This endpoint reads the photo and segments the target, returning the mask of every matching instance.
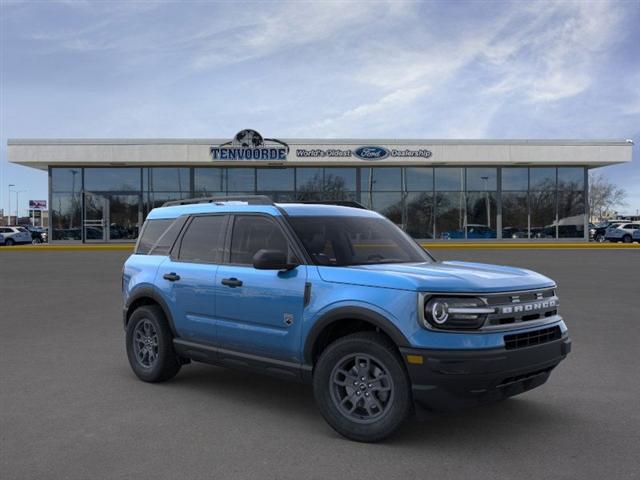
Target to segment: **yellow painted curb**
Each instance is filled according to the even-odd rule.
[[[75,245],[21,245],[5,247],[7,246],[0,246],[0,252],[7,251],[69,251],[132,251],[135,245],[131,244],[120,244],[116,245],[110,244],[98,244],[94,245],[79,244]]]

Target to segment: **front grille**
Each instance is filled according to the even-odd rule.
[[[553,341],[561,338],[561,329],[557,326],[554,327],[517,334],[506,335],[504,338],[505,344],[505,348],[509,350],[527,347],[541,344]]]
[[[484,299],[488,305],[496,308],[495,313],[489,314],[485,323],[485,327],[495,327],[515,324],[543,319],[557,314],[557,310],[559,303],[558,297],[555,294],[554,289],[542,289],[542,290],[523,292],[489,295]]]

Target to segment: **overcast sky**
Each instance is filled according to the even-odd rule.
[[[564,2],[331,2],[92,1],[1,1],[1,32],[0,203],[8,207],[7,183],[14,183],[21,191],[21,211],[26,211],[26,199],[46,199],[46,173],[6,163],[6,138],[46,137],[230,137],[242,128],[253,128],[270,137],[523,138],[630,138],[640,143],[640,1]],[[640,161],[636,144],[633,163],[604,169],[611,179],[629,191],[627,213],[640,209]]]

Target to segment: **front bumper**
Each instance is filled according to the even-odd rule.
[[[566,332],[562,337],[556,340],[538,345],[510,350],[504,348],[479,350],[429,350],[413,348],[400,348],[401,352],[412,383],[414,402],[431,411],[445,411],[497,401],[526,391],[543,384],[548,378],[550,373],[567,355],[571,349],[571,340]]]

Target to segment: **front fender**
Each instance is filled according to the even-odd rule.
[[[399,347],[406,347],[411,345],[405,336],[397,326],[397,320],[388,312],[375,305],[362,302],[339,302],[329,305],[318,312],[310,322],[310,327],[307,332],[305,338],[303,352],[303,358],[305,363],[311,365],[313,361],[313,348],[316,341],[325,328],[335,322],[346,319],[352,319],[365,321],[374,325],[389,336]]]

